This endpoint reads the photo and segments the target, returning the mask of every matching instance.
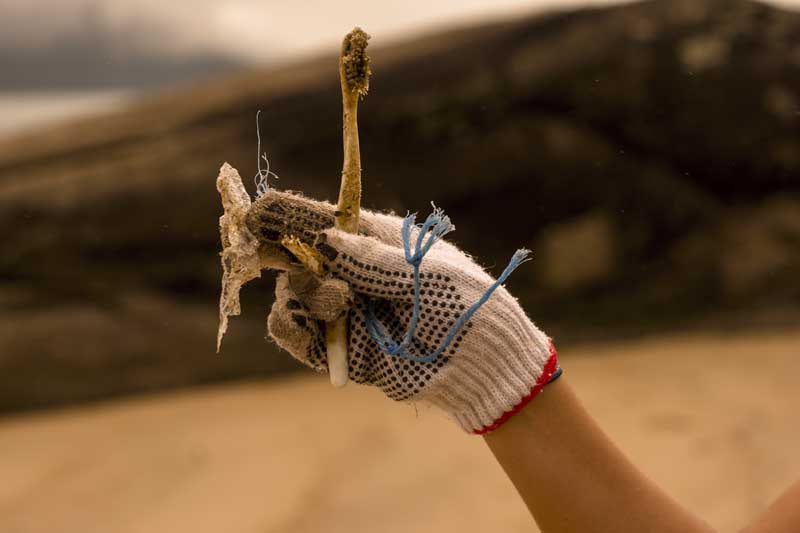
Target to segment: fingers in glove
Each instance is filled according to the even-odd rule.
[[[247,228],[262,241],[279,244],[284,236],[294,236],[309,245],[313,244],[319,232],[334,225],[334,206],[328,203],[315,201],[294,193],[269,190],[258,199],[249,210],[246,219]]]
[[[249,229],[258,237],[262,244],[260,251],[263,266],[283,270],[289,269],[296,259],[280,245],[284,236],[295,236],[306,244],[313,245],[322,231],[333,228],[336,208],[333,204],[313,200],[296,193],[278,191],[271,189],[255,202],[248,213],[246,222]],[[362,209],[359,228],[359,235],[372,237],[385,244],[398,248],[403,248],[402,233],[403,218]],[[442,240],[435,245],[428,256],[459,264],[459,268],[465,268],[479,275],[483,273],[483,269],[472,261],[463,261],[467,256],[453,244]],[[412,229],[412,241],[417,240],[417,229]]]
[[[248,229],[263,242],[279,244],[284,236],[295,236],[308,245],[312,245],[320,232],[334,226],[336,207],[330,203],[313,200],[296,193],[278,191],[271,188],[255,202],[248,213],[246,222]],[[374,212],[362,209],[360,216],[359,234],[375,237],[388,245],[402,246],[401,228],[403,219],[394,215]]]
[[[294,270],[288,273],[288,285],[290,290],[303,305],[309,317],[327,322],[335,320],[347,311],[353,304],[353,293],[348,283],[342,279],[332,278],[322,279],[303,270]]]
[[[280,347],[288,351],[294,357],[305,364],[318,370],[327,370],[327,366],[324,337],[324,333],[318,320],[310,316],[309,310],[292,289],[288,273],[282,272],[276,280],[276,298],[268,318],[268,334]]]
[[[332,228],[320,234],[316,247],[326,262],[326,266],[333,275],[347,282],[352,288],[354,292],[376,298],[412,303],[414,295],[414,282],[413,267],[406,261],[404,249],[398,247],[390,246],[370,237],[349,234]],[[453,268],[435,256],[425,257],[420,270],[420,284],[422,303],[426,304],[425,298],[436,290],[451,293],[455,290],[447,273]]]

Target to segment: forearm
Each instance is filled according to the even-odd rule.
[[[750,526],[743,533],[783,533],[800,531],[800,482],[797,482],[789,489],[777,500]]]
[[[577,399],[565,379],[561,378],[549,385],[525,408],[497,430],[485,436],[486,442],[514,484],[544,533],[593,532],[597,533],[643,531],[654,533],[712,532],[708,526],[681,507],[631,464],[598,427]]]

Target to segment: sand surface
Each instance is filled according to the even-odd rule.
[[[100,532],[397,532],[536,531],[524,507],[480,438],[465,436],[436,412],[393,404],[369,388],[354,386],[336,392],[319,376],[305,375],[279,380],[221,386],[0,419],[0,529],[3,533]],[[634,460],[677,498],[723,531],[734,531],[800,474],[800,425],[796,414],[800,403],[800,332],[751,335],[694,335],[588,346],[562,351],[565,375],[606,430]]]

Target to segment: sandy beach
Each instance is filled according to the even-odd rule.
[[[436,412],[391,403],[374,390],[354,385],[335,392],[323,377],[306,374],[285,379],[224,385],[0,419],[0,530],[6,533],[71,532],[316,532],[396,532],[535,531],[528,513],[479,437],[465,436]],[[800,395],[795,378],[800,370],[800,332],[767,334],[674,336],[562,350],[565,375],[609,434],[650,474],[683,503],[723,531],[735,530],[800,474],[800,426],[793,424]]]

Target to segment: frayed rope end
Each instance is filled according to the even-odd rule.
[[[529,261],[533,260],[532,251],[528,249],[524,248],[519,248],[513,255],[510,261],[509,266],[512,270]]]
[[[514,270],[522,264],[532,259],[530,249],[522,248],[517,250],[500,276],[487,288],[482,296],[456,320],[443,342],[434,352],[423,356],[415,356],[406,351],[413,340],[420,312],[420,264],[424,256],[435,242],[456,228],[442,209],[432,204],[433,211],[422,225],[415,225],[417,213],[408,213],[403,221],[402,234],[406,261],[414,267],[413,277],[414,289],[414,305],[411,321],[401,342],[397,342],[391,338],[375,315],[374,300],[370,300],[365,316],[365,320],[369,334],[385,354],[416,362],[431,362],[436,360],[450,344],[463,326],[488,299],[496,289],[502,285]],[[416,227],[419,231],[413,253],[411,243],[411,227]],[[429,230],[431,236],[425,241]]]

